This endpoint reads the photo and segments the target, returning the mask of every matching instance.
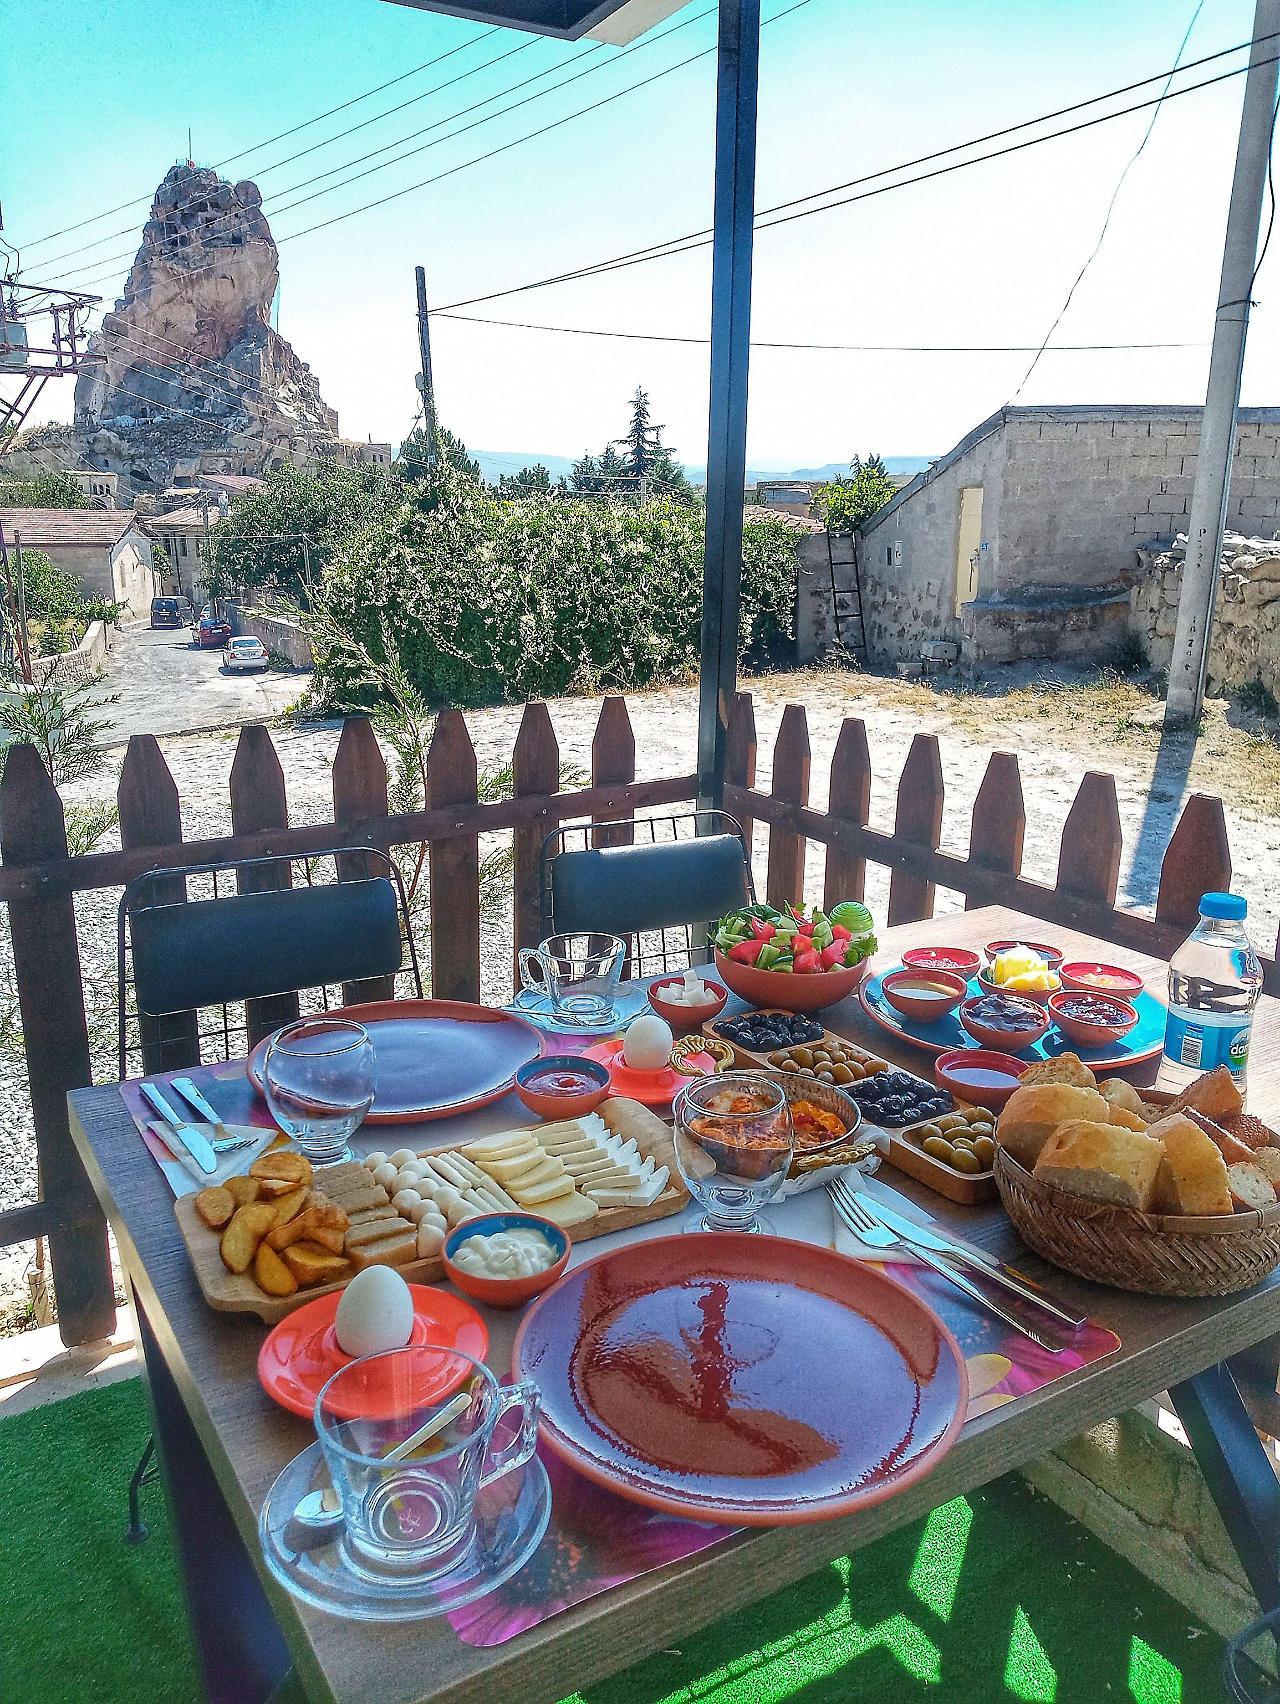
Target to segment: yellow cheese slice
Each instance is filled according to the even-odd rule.
[[[551,1200],[538,1202],[536,1210],[539,1214],[566,1229],[588,1221],[598,1215],[599,1209],[597,1203],[574,1192]]]
[[[518,1183],[510,1185],[510,1191],[522,1206],[533,1206],[575,1193],[572,1179],[566,1174],[559,1177],[536,1183]]]
[[[508,1159],[484,1161],[481,1169],[505,1186],[531,1171],[549,1166],[556,1168],[554,1175],[562,1173],[564,1168],[559,1160],[547,1155],[534,1142],[526,1152]]]

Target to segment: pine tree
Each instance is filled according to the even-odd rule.
[[[618,455],[614,445],[610,442],[597,460],[597,477],[600,490],[609,496],[617,496],[625,491],[628,481],[628,470],[623,458]]]
[[[509,497],[524,497],[536,495],[549,495],[553,488],[549,469],[543,464],[539,463],[532,466],[527,466],[512,476],[499,476],[498,495]]]
[[[682,468],[676,462],[674,449],[662,442],[663,425],[651,422],[649,395],[639,386],[631,400],[632,414],[627,436],[613,442],[626,453],[623,458],[624,471],[629,475],[628,486],[634,492],[661,490],[689,490]]]
[[[580,494],[594,494],[602,490],[597,459],[585,451],[583,457],[573,465],[571,473],[571,487],[574,492]]]
[[[429,445],[425,427],[417,426],[400,446],[399,459],[403,476],[410,481],[421,481],[429,477]],[[479,465],[469,455],[463,442],[446,428],[438,428],[436,445],[437,455],[442,464],[467,477],[479,481],[481,477]]]

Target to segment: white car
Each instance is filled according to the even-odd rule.
[[[270,665],[269,655],[261,640],[251,635],[231,638],[223,649],[223,666],[227,672],[249,672],[267,670]]]

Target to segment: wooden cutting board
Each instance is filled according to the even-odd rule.
[[[177,1198],[174,1213],[205,1301],[216,1311],[252,1314],[272,1325],[302,1304],[328,1292],[343,1289],[350,1276],[335,1283],[302,1288],[289,1297],[267,1296],[248,1274],[232,1274],[223,1264],[219,1250],[219,1234],[206,1226],[196,1211],[193,1194]],[[570,1234],[576,1243],[670,1216],[682,1210],[690,1199],[677,1168],[671,1130],[654,1112],[634,1101],[616,1098],[604,1101],[598,1112],[611,1131],[625,1139],[634,1138],[643,1157],[653,1156],[657,1166],[670,1168],[670,1180],[662,1195],[648,1207],[608,1206]],[[433,1283],[443,1279],[444,1267],[438,1256],[396,1268],[408,1282]],[[467,1139],[425,1144],[416,1150],[423,1155],[459,1149]],[[536,1132],[538,1125],[526,1127]]]

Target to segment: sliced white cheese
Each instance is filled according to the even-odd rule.
[[[633,1187],[617,1183],[604,1183],[585,1186],[584,1193],[601,1207],[622,1206],[638,1207],[652,1205],[664,1191],[669,1177],[668,1168],[660,1168],[647,1179]]]

